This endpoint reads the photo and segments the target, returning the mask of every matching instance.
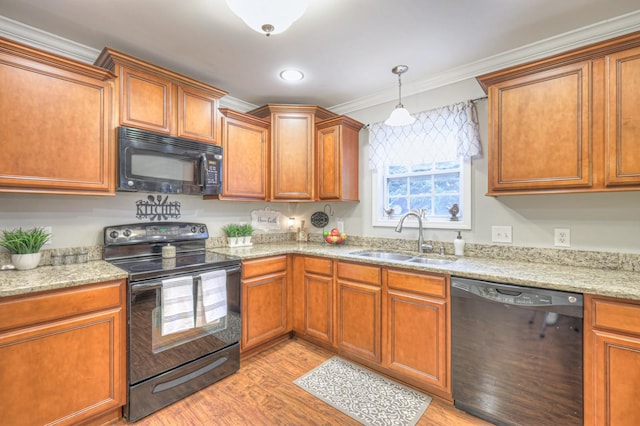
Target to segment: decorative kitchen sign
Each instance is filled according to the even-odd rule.
[[[155,197],[153,195],[149,195],[146,200],[138,200],[136,203],[136,218],[141,219],[148,219],[152,221],[157,220],[168,220],[169,218],[176,219],[181,216],[180,207],[180,203],[176,201],[168,202],[168,195],[163,198],[162,194]]]
[[[281,215],[280,211],[272,210],[268,207],[262,210],[253,210],[251,213],[252,222],[252,226],[257,229],[265,231],[273,231],[275,230],[280,231],[280,219]]]

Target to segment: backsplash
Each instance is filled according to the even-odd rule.
[[[467,242],[464,251],[465,257],[476,257],[549,264],[640,272],[640,254],[605,252],[547,248],[521,247],[502,245],[476,244]],[[350,236],[344,244],[356,247],[367,247],[377,249],[386,249],[406,251],[416,251],[417,240],[354,236]],[[292,232],[285,233],[255,233],[252,238],[252,244],[262,244],[295,241],[296,233]],[[89,246],[81,248],[88,253],[88,261],[103,260],[103,246]],[[453,255],[454,249],[452,242],[426,241],[433,245],[433,254],[438,254],[440,247],[444,247],[446,255]],[[207,249],[227,246],[226,237],[210,237],[207,241]],[[51,255],[54,250],[44,249],[39,266],[51,265]],[[325,243],[321,233],[309,233],[309,242],[316,243]],[[11,264],[10,254],[3,250],[0,254],[0,265]]]

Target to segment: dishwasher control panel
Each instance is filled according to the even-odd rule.
[[[500,303],[513,305],[539,307],[558,306],[583,307],[583,296],[579,294],[546,289],[519,286],[459,278],[456,278],[452,280],[451,286],[455,288],[478,297]]]

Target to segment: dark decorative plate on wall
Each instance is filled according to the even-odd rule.
[[[311,223],[314,227],[319,228],[323,228],[328,224],[329,220],[329,219],[328,215],[324,212],[319,211],[314,213],[311,216]]]

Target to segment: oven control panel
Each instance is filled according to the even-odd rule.
[[[113,226],[104,228],[104,240],[105,246],[160,242],[183,241],[204,239],[208,238],[208,230],[205,224],[200,223],[182,222],[159,222],[155,223],[141,223]]]

